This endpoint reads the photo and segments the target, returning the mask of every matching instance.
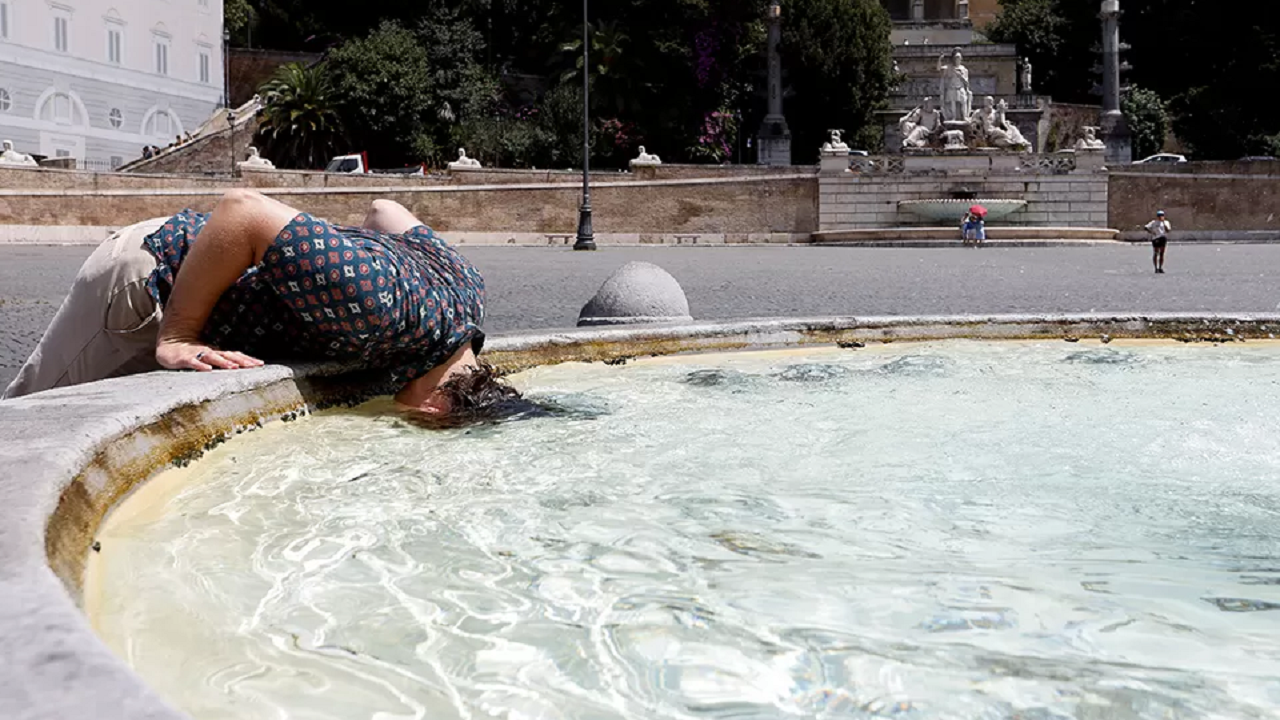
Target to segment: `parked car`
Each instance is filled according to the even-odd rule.
[[[1168,163],[1172,164],[1179,163],[1183,163],[1187,162],[1187,158],[1181,154],[1163,153],[1159,153],[1133,162],[1133,164]]]
[[[335,156],[325,168],[325,172],[333,173],[354,174],[372,173],[383,174],[424,175],[426,170],[422,164],[396,169],[370,169],[368,165],[367,154],[363,152],[358,154]]]

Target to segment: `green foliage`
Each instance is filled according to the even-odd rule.
[[[889,39],[890,21],[887,13],[877,0],[792,0],[785,5],[782,43],[783,65],[793,94],[784,107],[793,135],[793,162],[813,162],[829,128],[843,128],[851,146],[878,150],[882,142],[882,130],[875,121],[874,111],[882,104],[893,78]]]
[[[357,147],[352,150],[366,150],[375,166],[390,167],[430,159],[422,156],[421,136],[428,135],[435,123],[451,120],[449,107],[435,93],[434,76],[428,53],[416,34],[388,20],[364,37],[347,41],[332,51],[326,61],[333,79],[334,88],[342,100],[342,111]]]
[[[1133,154],[1135,158],[1141,158],[1160,152],[1163,147],[1169,129],[1170,121],[1163,101],[1155,92],[1140,88],[1132,88],[1122,100],[1122,110],[1125,116],[1132,136]]]
[[[1280,115],[1271,110],[1271,103],[1256,100],[1258,89],[1280,86],[1280,3],[1215,4],[1197,0],[1124,0],[1120,29],[1122,40],[1132,46],[1124,58],[1134,68],[1124,78],[1165,98],[1172,129],[1198,159],[1233,159],[1247,154],[1265,154],[1280,131]],[[1061,101],[1098,103],[1100,99],[1089,91],[1101,78],[1090,70],[1102,62],[1095,50],[1102,41],[1096,0],[1001,0],[1001,17],[985,31],[992,41],[1017,43],[1036,65],[1036,89]]]
[[[1101,28],[1098,16],[1098,2],[1086,0],[1000,0],[1000,12],[996,20],[982,30],[988,39],[996,43],[1017,45],[1019,54],[1030,58],[1035,69],[1035,90],[1040,94],[1049,95],[1058,101],[1088,103],[1097,103],[1099,98],[1091,93],[1093,85],[1100,81],[1100,76],[1092,74],[1090,69],[1102,59],[1093,50],[1101,42]]]
[[[263,155],[282,168],[301,169],[321,169],[342,145],[343,129],[329,77],[323,65],[308,67],[300,63],[290,63],[280,67],[269,81],[260,88],[264,103],[257,140]]]
[[[367,150],[375,167],[422,160],[440,165],[454,158],[459,144],[487,164],[563,167],[580,163],[582,75],[585,69],[591,85],[593,162],[622,169],[641,143],[670,162],[741,160],[742,138],[755,133],[765,112],[764,11],[768,0],[617,0],[591,2],[590,67],[582,67],[582,6],[550,0],[368,0],[357,9],[335,0],[227,0],[228,17],[251,6],[254,37],[270,37],[273,48],[328,51],[327,63],[351,143],[345,150]],[[797,161],[811,160],[830,127],[845,127],[849,138],[875,149],[880,139],[872,111],[884,100],[890,80],[889,19],[876,0],[785,0],[783,43],[787,115],[793,127]]]
[[[233,35],[237,35],[251,24],[256,13],[248,0],[224,0],[224,24],[227,31]]]

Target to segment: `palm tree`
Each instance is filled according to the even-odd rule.
[[[333,91],[324,64],[308,66],[296,62],[283,65],[258,89],[264,104],[258,138],[262,154],[280,167],[298,169],[319,169],[324,167],[344,138],[344,132]]]

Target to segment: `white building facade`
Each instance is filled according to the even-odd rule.
[[[0,138],[13,140],[18,151],[48,157],[75,157],[82,168],[108,171],[140,156],[144,145],[166,146],[184,132],[193,131],[222,104],[224,87],[222,42],[223,0],[0,0]]]

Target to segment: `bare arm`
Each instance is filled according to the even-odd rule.
[[[221,295],[250,267],[260,261],[277,234],[296,214],[295,210],[251,191],[232,190],[221,199],[181,267],[164,312],[157,342],[156,359],[162,366],[171,369],[210,370],[214,368],[230,369],[261,366],[261,361],[238,352],[212,348],[199,340],[205,325]]]

